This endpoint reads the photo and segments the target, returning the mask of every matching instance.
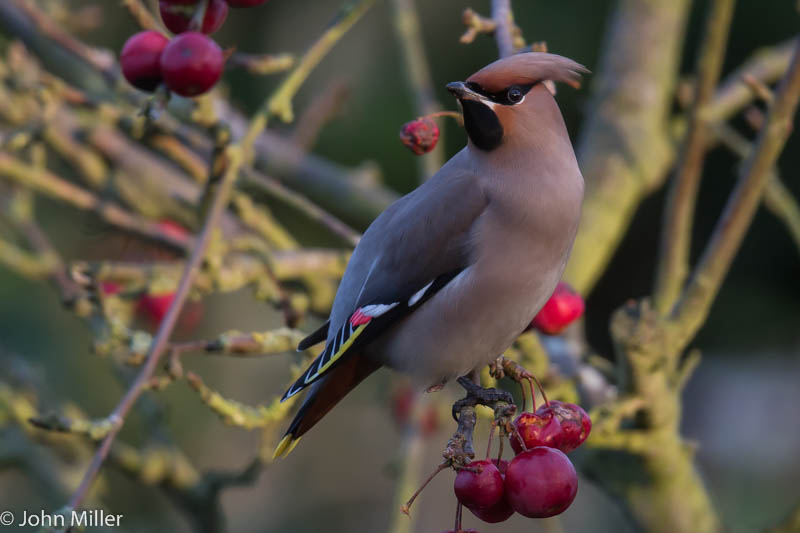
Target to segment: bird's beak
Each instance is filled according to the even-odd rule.
[[[460,100],[474,100],[478,101],[485,100],[483,96],[469,88],[465,83],[460,81],[458,82],[450,82],[446,87],[454,96]]]

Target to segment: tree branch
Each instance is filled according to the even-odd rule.
[[[491,5],[491,17],[494,21],[496,25],[494,33],[498,48],[500,58],[508,57],[514,53],[515,51],[512,29],[514,25],[513,13],[511,9],[511,0],[492,0]]]
[[[413,110],[418,116],[427,115],[438,111],[441,107],[435,99],[432,78],[425,51],[418,13],[415,5],[414,0],[393,0],[394,14],[394,25],[402,50],[409,88],[414,100]],[[426,156],[417,158],[420,183],[432,176],[444,164],[444,144],[441,137],[436,147]]]
[[[573,248],[564,278],[582,294],[588,294],[611,258],[642,198],[660,184],[674,157],[672,142],[668,134],[668,120],[671,110],[685,24],[690,2],[683,0],[668,2],[642,2],[638,0],[621,0],[610,19],[599,67],[593,81],[593,91],[585,124],[577,144],[578,160],[587,185],[580,231]]]
[[[778,89],[764,125],[759,134],[754,151],[744,163],[736,186],[684,293],[673,312],[674,320],[682,331],[682,345],[692,339],[705,319],[712,303],[751,222],[769,179],[769,171],[779,156],[790,133],[792,122],[800,95],[800,40],[798,40],[790,67]]]
[[[341,36],[349,29],[373,0],[362,0],[361,4],[350,10],[326,31],[305,57],[265,103],[251,120],[245,136],[240,142],[229,145],[223,150],[211,165],[212,173],[224,168],[218,181],[210,180],[210,199],[202,229],[185,267],[172,302],[153,339],[144,364],[136,378],[108,419],[112,427],[96,452],[80,484],[69,501],[69,507],[75,509],[80,505],[108,455],[111,447],[128,414],[151,379],[167,347],[171,335],[195,277],[203,262],[213,233],[217,230],[220,220],[226,208],[236,179],[247,155],[251,153],[256,139],[266,127],[269,114],[281,112],[286,119],[286,109],[290,111],[291,99],[302,82]],[[274,102],[282,102],[283,108],[274,106]]]
[[[706,114],[706,109],[712,99],[722,68],[729,30],[735,5],[734,0],[715,0],[709,8],[704,36],[698,57],[695,92],[689,118],[688,130],[684,138],[676,171],[669,190],[662,230],[654,293],[654,302],[657,310],[663,314],[667,314],[678,297],[689,270],[689,256],[692,223],[705,155],[710,136]]]

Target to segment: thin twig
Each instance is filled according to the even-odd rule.
[[[775,216],[781,220],[800,251],[800,205],[789,189],[783,183],[773,167],[764,195],[764,204]],[[720,142],[742,159],[746,159],[752,152],[753,147],[750,141],[732,127],[726,124],[719,124],[714,127],[715,133]]]
[[[711,100],[722,69],[728,35],[735,4],[734,0],[715,0],[709,10],[704,37],[697,63],[697,81],[687,132],[685,136],[678,165],[669,192],[662,231],[654,294],[655,308],[663,314],[668,313],[678,296],[688,273],[692,223],[709,135],[708,125],[704,115],[706,107]]]
[[[291,141],[297,146],[305,150],[311,149],[316,142],[319,135],[326,124],[340,113],[345,102],[350,94],[350,85],[343,79],[336,79],[323,87],[299,117],[291,134]]]
[[[414,103],[413,108],[415,114],[419,116],[426,115],[436,112],[440,107],[435,98],[431,73],[424,47],[419,17],[414,0],[393,0],[395,29],[401,45],[409,90],[413,97]],[[440,138],[435,148],[424,157],[417,158],[420,182],[430,177],[441,167],[444,162],[443,140]]]
[[[360,234],[335,217],[300,194],[289,189],[276,180],[257,171],[246,168],[245,172],[250,182],[258,186],[260,190],[286,203],[296,210],[301,212],[313,220],[323,225],[335,235],[339,236],[352,246],[356,246],[361,238]]]
[[[765,124],[758,137],[755,150],[744,163],[736,186],[713,232],[712,236],[688,285],[673,313],[673,319],[681,329],[682,345],[693,337],[705,319],[715,296],[745,235],[768,182],[770,174],[769,169],[773,167],[787,140],[800,95],[800,43],[799,39],[789,70],[777,90],[774,103],[770,108]]]
[[[144,364],[136,378],[108,419],[112,428],[99,446],[80,484],[69,501],[69,508],[76,509],[83,500],[102,466],[126,417],[152,377],[168,345],[169,340],[189,291],[205,257],[207,248],[225,210],[235,181],[245,160],[245,154],[251,153],[254,141],[267,126],[268,115],[276,111],[268,103],[275,101],[276,95],[280,95],[281,101],[290,109],[291,99],[301,84],[333,45],[352,25],[358,17],[348,14],[327,30],[321,40],[325,45],[312,47],[314,59],[301,61],[296,70],[301,73],[292,73],[260,109],[250,122],[247,134],[240,142],[227,146],[221,154],[219,160],[224,161],[225,169],[220,178],[215,184],[203,226],[191,255],[188,260],[172,302],[151,344]],[[361,13],[373,0],[366,0],[361,3]],[[216,170],[217,160],[211,167]]]
[[[511,7],[511,0],[492,0],[491,9],[492,19],[496,22],[496,27],[494,33],[498,48],[500,58],[511,56],[515,51],[513,41],[512,26],[513,28],[513,13]]]

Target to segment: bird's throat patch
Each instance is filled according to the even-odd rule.
[[[461,100],[464,114],[464,122],[465,128],[470,139],[477,148],[486,151],[490,151],[496,148],[501,144],[504,132],[503,128],[496,114],[489,106],[474,100]]]

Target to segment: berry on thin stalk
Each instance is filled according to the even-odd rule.
[[[556,449],[547,447],[537,447],[517,455],[510,463],[505,478],[506,496],[511,507],[517,512],[529,518],[545,518],[559,514],[568,508],[577,494],[578,480],[574,467],[564,453]]]
[[[165,36],[155,30],[149,30],[137,33],[130,37],[123,46],[120,56],[120,63],[123,75],[130,84],[139,89],[150,92],[154,91],[162,81],[162,72],[160,64],[160,58],[169,41]]]
[[[567,453],[579,447],[588,438],[592,425],[589,415],[580,406],[570,403],[566,403],[558,401],[551,401],[550,407],[555,416],[559,420],[563,434],[562,441],[558,448],[563,452]]]
[[[174,33],[179,34],[190,30],[192,19],[199,6],[197,1],[187,3],[181,0],[159,0],[159,10],[162,20],[167,28]],[[210,35],[218,30],[224,22],[228,13],[228,4],[223,0],[209,0],[203,19],[201,29],[202,33]]]
[[[162,74],[167,87],[172,91],[182,96],[191,97],[205,93],[214,86],[221,76],[224,63],[224,58],[222,50],[213,40],[199,32],[185,32],[172,39],[162,53],[160,62]]]
[[[421,117],[404,124],[401,129],[400,134],[400,138],[403,144],[415,154],[420,155],[430,152],[434,149],[438,141],[440,135],[440,131],[436,123],[431,119],[427,117]]]
[[[503,479],[497,467],[490,459],[470,462],[466,468],[459,471],[454,482],[454,491],[459,501],[466,507],[486,509],[492,507],[503,499]]]
[[[585,309],[585,304],[583,298],[565,282],[559,282],[553,294],[534,318],[530,327],[548,335],[558,335],[570,324],[582,316]]]
[[[548,406],[543,406],[534,413],[526,412],[519,415],[514,422],[514,426],[525,445],[525,449],[530,449],[539,446],[558,448],[562,445],[563,431],[559,420]],[[522,443],[516,438],[510,438],[511,445],[517,455],[523,451]]]

